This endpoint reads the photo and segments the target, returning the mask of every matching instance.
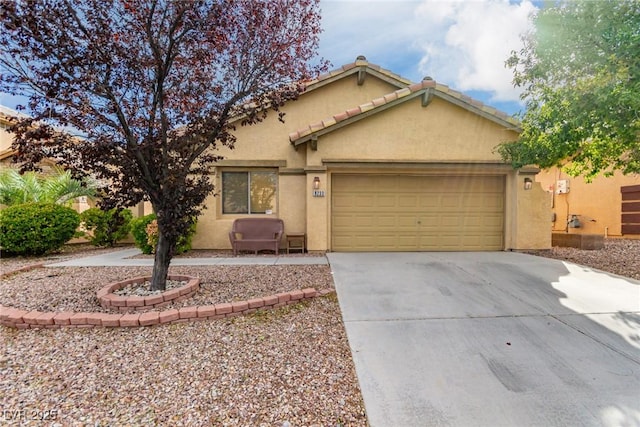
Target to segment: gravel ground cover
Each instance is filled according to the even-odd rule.
[[[366,426],[366,417],[336,299],[325,297],[306,303],[254,315],[223,320],[129,329],[59,329],[18,331],[2,328],[3,351],[0,355],[0,389],[4,414],[0,425],[46,425],[36,418],[48,416],[47,425],[117,426],[121,425],[146,426]]]
[[[595,250],[582,250],[574,248],[560,247],[555,247],[550,250],[544,251],[528,251],[528,253],[545,257],[563,260],[590,267],[615,274],[640,280],[640,239],[628,239],[610,238],[605,240],[605,244],[603,249]]]

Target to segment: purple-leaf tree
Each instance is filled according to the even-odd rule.
[[[295,99],[304,89],[303,83],[327,67],[324,61],[315,61],[321,27],[318,0],[1,0],[0,7],[0,91],[28,97],[28,110],[32,118],[21,120],[14,125],[16,157],[26,168],[33,167],[46,156],[79,173],[90,173],[108,183],[103,203],[107,206],[131,206],[144,199],[149,200],[157,216],[159,232],[152,278],[152,290],[163,290],[178,237],[184,234],[203,208],[204,199],[214,190],[209,174],[217,159],[216,146],[234,146],[233,124],[251,125],[263,119],[269,110],[276,111],[286,101]],[[72,138],[69,134],[56,131],[56,126],[78,130],[83,138]]]

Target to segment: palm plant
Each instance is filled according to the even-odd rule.
[[[18,204],[34,202],[51,203],[66,205],[70,205],[74,198],[85,196],[93,199],[98,187],[97,183],[89,179],[81,180],[74,179],[69,171],[54,167],[53,173],[45,175],[32,172],[21,174],[15,169],[7,168],[0,172],[0,204],[9,206]]]

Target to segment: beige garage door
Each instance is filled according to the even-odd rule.
[[[334,175],[332,179],[332,250],[337,251],[480,251],[503,249],[504,209],[504,176],[456,176],[442,177],[428,176],[364,175]]]

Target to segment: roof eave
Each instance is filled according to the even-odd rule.
[[[496,109],[479,102],[475,102],[469,97],[470,101],[465,100],[465,96],[458,96],[452,95],[450,91],[441,89],[438,84],[433,95],[444,100],[493,122],[515,132],[522,132],[521,124],[518,120],[510,117],[505,114],[504,116]],[[462,95],[457,93],[456,93],[456,95]]]
[[[13,149],[9,148],[10,149],[7,149],[0,151],[0,160],[4,160],[13,156],[18,153],[17,152],[17,151]]]

